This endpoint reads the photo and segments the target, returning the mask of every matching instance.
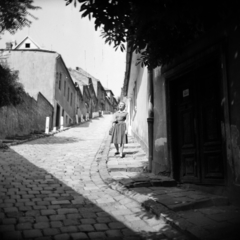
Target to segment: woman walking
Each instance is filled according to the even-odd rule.
[[[124,110],[126,106],[124,102],[120,102],[118,108],[120,109],[114,114],[113,119],[113,125],[114,123],[113,129],[111,141],[111,143],[114,143],[116,150],[115,156],[116,155],[120,153],[120,157],[122,158],[124,157],[123,152],[124,148],[124,144],[128,143],[127,132],[127,127],[125,122],[127,118],[128,113]],[[120,151],[119,153],[119,149],[120,147]]]

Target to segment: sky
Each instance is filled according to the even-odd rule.
[[[100,30],[95,32],[93,19],[91,22],[88,18],[81,18],[81,15],[79,11],[80,5],[79,3],[75,9],[73,4],[66,6],[64,0],[34,0],[34,5],[42,7],[42,9],[30,12],[39,20],[34,20],[33,18],[29,18],[32,22],[31,26],[18,31],[13,35],[7,32],[2,35],[0,41],[0,49],[5,48],[6,41],[15,41],[19,44],[27,35],[42,48],[58,52],[62,56],[67,67],[75,68],[80,67],[96,78],[99,79],[104,87],[111,89],[116,97],[120,95],[123,84],[125,69],[126,57],[126,53],[119,50],[115,51],[114,47],[106,44],[104,39],[100,35]]]

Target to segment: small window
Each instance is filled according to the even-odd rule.
[[[72,92],[71,94],[70,104],[72,107]]]
[[[61,90],[61,76],[62,76],[60,72],[59,77],[59,90]]]
[[[25,48],[30,48],[30,43],[26,43],[25,46]]]
[[[64,81],[64,97],[66,94],[66,81]]]
[[[68,90],[67,101],[69,101],[69,96],[70,90],[68,86]]]

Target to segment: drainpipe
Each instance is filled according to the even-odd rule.
[[[153,71],[152,69],[148,69],[148,116],[147,120],[148,126],[148,169],[151,173],[152,171],[153,152],[153,132],[154,114],[154,106],[153,87]]]

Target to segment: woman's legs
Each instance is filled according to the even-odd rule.
[[[123,157],[124,144],[120,144],[120,157]]]
[[[115,144],[114,145],[116,149],[116,154],[120,153],[119,152],[119,148],[118,144],[113,143]]]

